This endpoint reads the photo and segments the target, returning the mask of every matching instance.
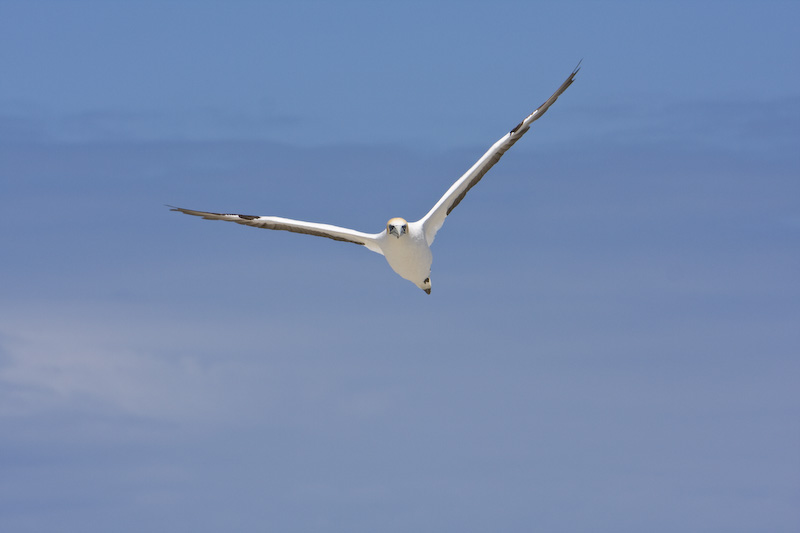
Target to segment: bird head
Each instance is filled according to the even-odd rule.
[[[408,234],[408,225],[407,221],[402,218],[397,217],[390,219],[387,223],[387,234],[392,235],[399,239],[403,235]]]

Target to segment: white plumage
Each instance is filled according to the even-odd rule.
[[[534,121],[541,117],[556,100],[571,84],[580,68],[580,63],[554,94],[491,147],[470,169],[455,182],[426,215],[416,222],[408,222],[401,218],[393,218],[388,221],[386,229],[379,233],[371,234],[331,225],[301,221],[272,216],[255,216],[235,214],[225,214],[192,210],[170,206],[172,210],[212,220],[224,220],[261,228],[303,233],[362,245],[370,250],[383,255],[395,272],[430,294],[431,290],[430,274],[432,261],[431,246],[445,219],[471,189],[516,141],[526,133]]]

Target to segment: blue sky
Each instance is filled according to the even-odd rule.
[[[0,2],[0,363],[0,528],[4,531],[345,531],[349,532],[608,531],[798,531],[800,486],[800,327],[800,92],[798,2],[60,2]],[[163,205],[286,216],[376,232],[394,215],[416,220],[494,142],[555,90],[581,58],[584,62],[575,83],[451,214],[435,242],[431,297],[395,275],[382,258],[350,244],[181,217]]]

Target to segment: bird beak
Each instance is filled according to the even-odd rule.
[[[389,233],[393,235],[397,238],[399,239],[400,235],[400,234],[397,227],[395,226],[390,226],[390,228]]]

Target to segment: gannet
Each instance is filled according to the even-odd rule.
[[[572,83],[580,68],[580,62],[554,94],[493,145],[476,163],[453,184],[424,217],[414,222],[409,222],[403,218],[397,217],[389,219],[384,230],[373,234],[327,224],[315,223],[272,216],[260,216],[206,212],[170,206],[171,210],[212,220],[223,220],[260,228],[301,233],[357,244],[384,256],[393,270],[403,278],[410,281],[427,293],[431,293],[431,273],[432,257],[431,246],[445,219],[461,201],[470,189],[478,183],[491,167],[495,165],[505,152],[527,132],[533,122],[542,116],[557,99]]]

